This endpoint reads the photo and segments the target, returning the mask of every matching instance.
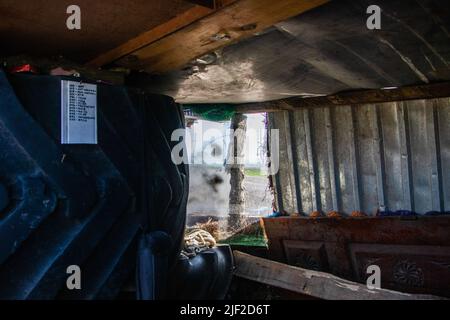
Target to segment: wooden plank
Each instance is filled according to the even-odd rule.
[[[346,280],[327,273],[310,270],[292,266],[258,257],[253,256],[237,251],[233,251],[236,267],[234,272],[235,276],[262,283],[276,287],[326,300],[402,300],[445,299],[441,297],[426,295],[409,294],[383,289],[368,289],[366,285]]]
[[[402,292],[428,294],[450,297],[450,269],[442,266],[450,264],[450,216],[404,216],[382,217],[377,216],[330,218],[288,217],[262,218],[265,233],[268,240],[269,258],[288,264],[309,269],[314,268],[319,271],[329,272],[342,278],[357,282],[364,282],[367,277],[366,272],[367,265],[370,260],[381,268],[381,284],[383,288]],[[408,261],[406,269],[412,270],[403,281],[399,277],[405,268],[404,261]],[[313,243],[319,248],[312,248]]]
[[[164,37],[171,33],[188,25],[216,11],[213,9],[198,5],[190,9],[170,20],[152,29],[145,32],[134,38],[107,52],[100,55],[87,63],[88,66],[95,67],[100,67],[116,60]],[[236,1],[237,0],[223,0],[221,6],[227,5]]]
[[[331,95],[319,97],[313,97],[307,98],[295,97],[274,101],[243,104],[236,106],[236,111],[242,113],[250,113],[273,112],[289,110],[293,110],[305,107],[318,107],[333,106],[352,105],[401,101],[423,99],[429,99],[446,97],[450,97],[450,82],[442,82],[438,83],[401,87],[390,89],[378,89],[351,91],[343,92]]]
[[[161,73],[178,69],[186,65],[192,60],[210,52],[233,43],[244,38],[249,37],[271,26],[276,23],[297,15],[328,2],[330,0],[238,0],[209,15],[138,50],[118,61],[120,65],[133,69],[142,69],[151,73]]]

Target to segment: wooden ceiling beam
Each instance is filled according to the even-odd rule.
[[[100,67],[115,61],[129,54],[174,32],[214,12],[215,10],[204,6],[196,5],[190,9],[162,24],[141,34],[138,36],[129,40],[115,48],[100,55],[88,62],[86,65],[92,67]],[[221,6],[225,6],[236,1],[237,0],[221,0]]]
[[[230,3],[220,9],[202,17],[197,13],[193,15],[199,19],[190,18],[193,22],[188,24],[184,21],[190,19],[179,19],[175,22],[169,21],[170,27],[160,26],[147,32],[144,36],[129,41],[125,44],[91,61],[90,66],[100,66],[123,57],[117,63],[122,66],[137,70],[144,70],[151,73],[163,73],[181,68],[191,61],[208,53],[255,34],[279,22],[300,14],[328,2],[329,0],[237,0]],[[205,14],[210,9],[203,7],[194,7]],[[173,32],[166,32],[170,28]],[[226,4],[226,0],[221,1]]]
[[[315,97],[294,97],[272,101],[242,104],[236,106],[236,111],[242,113],[250,113],[273,112],[294,110],[305,107],[324,107],[350,105],[355,105],[381,103],[412,100],[441,98],[450,97],[450,82],[435,83],[394,88],[382,89],[358,90],[342,92],[331,95]]]

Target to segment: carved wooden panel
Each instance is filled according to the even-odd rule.
[[[283,243],[286,256],[288,263],[292,265],[308,269],[319,271],[328,271],[328,264],[326,252],[325,247],[323,242],[307,241],[302,241],[284,240]]]
[[[437,293],[444,294],[450,287],[450,247],[403,245],[363,244],[350,244],[349,246],[352,264],[356,279],[361,282],[365,282],[367,278],[366,270],[369,265],[376,265],[380,267],[381,271],[381,287],[404,292]]]
[[[269,258],[289,264],[311,269],[325,271],[350,280],[365,283],[367,265],[376,264],[381,268],[381,287],[404,292],[429,294],[450,297],[450,216],[437,216],[435,217],[375,217],[353,218],[313,218],[293,217],[263,218],[263,223],[269,242]]]

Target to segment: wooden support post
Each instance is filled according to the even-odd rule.
[[[247,123],[247,116],[236,112],[231,119],[231,127],[233,135],[230,138],[227,163],[227,170],[230,174],[230,183],[231,187],[229,197],[229,211],[228,228],[231,230],[239,229],[242,225],[244,219],[243,215],[245,207],[245,203],[244,186],[243,186],[245,175],[244,152]]]

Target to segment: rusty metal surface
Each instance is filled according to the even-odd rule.
[[[336,218],[304,218],[280,217],[280,218],[263,218],[265,231],[269,240],[269,257],[275,260],[309,269],[325,271],[350,280],[365,283],[367,266],[375,264],[381,268],[381,287],[409,293],[425,293],[450,297],[450,225],[450,217],[418,217],[411,219],[396,217]]]
[[[373,215],[380,211],[408,210],[420,214],[450,211],[450,98],[443,98],[365,105],[352,105],[336,107],[312,107],[274,113],[270,115],[271,128],[279,129],[280,143],[280,170],[275,181],[279,195],[278,208],[289,213],[299,212],[308,215],[314,211],[330,212],[337,211],[348,216],[354,211],[362,211],[369,215]]]
[[[256,102],[286,98],[292,96],[307,96],[324,95],[352,89],[394,87],[446,80],[450,80],[450,43],[449,38],[450,14],[447,0],[419,0],[415,1],[397,0],[336,0],[279,24],[251,38],[230,46],[193,62],[183,70],[143,80],[151,91],[165,93],[175,97],[180,103],[233,103]],[[369,5],[379,5],[382,9],[382,30],[368,30],[366,26],[366,10]]]

